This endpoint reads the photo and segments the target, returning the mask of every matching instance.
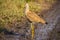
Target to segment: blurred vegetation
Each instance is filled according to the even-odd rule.
[[[53,4],[57,1],[55,0],[0,0],[0,27],[1,27],[5,28],[10,29],[10,28],[13,23],[16,24],[15,22],[19,20],[20,23],[22,19],[21,18],[23,15],[24,17],[24,8],[26,3],[29,3],[30,9],[32,11],[37,12],[41,12],[41,11],[49,9],[52,5],[50,4]],[[24,20],[24,19],[23,18],[23,20]]]

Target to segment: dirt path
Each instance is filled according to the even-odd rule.
[[[60,16],[60,3],[58,3],[53,7],[52,8],[52,9],[46,13],[45,13],[44,17],[47,21],[48,23],[49,24],[45,25],[38,24],[38,28],[36,30],[36,40],[49,40],[50,37],[48,36],[52,34],[49,34],[54,30],[57,20]],[[52,38],[52,40],[53,40],[53,39]]]

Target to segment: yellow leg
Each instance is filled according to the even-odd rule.
[[[32,22],[31,25],[31,32],[32,36],[31,34],[32,40],[34,40],[34,34],[35,30],[34,32],[34,26]]]

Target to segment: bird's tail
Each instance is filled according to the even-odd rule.
[[[46,24],[48,24],[48,22],[45,22],[47,21],[42,18],[41,17],[39,23]]]

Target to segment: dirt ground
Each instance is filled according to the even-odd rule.
[[[59,22],[60,18],[60,3],[58,3],[52,7],[52,9],[46,12],[43,12],[45,20],[46,19],[48,23],[47,25],[42,25],[38,24],[38,28],[36,30],[36,40],[60,40],[60,31],[59,30],[60,26],[59,28],[60,24],[60,20]]]
[[[47,24],[43,25],[43,24],[40,24],[38,23],[36,24],[37,28],[35,29],[35,40],[60,40],[60,1],[54,5],[53,6],[50,10],[44,11],[42,12],[43,17],[49,23],[46,25]],[[25,36],[24,35],[3,35],[3,34],[0,34],[0,35],[2,35],[2,36],[0,36],[0,40],[31,40],[31,36],[30,36],[31,34],[30,35],[27,35],[27,38],[26,35]],[[25,30],[26,28],[23,27],[21,27],[24,28],[23,30]],[[27,27],[27,30],[30,29]],[[25,31],[23,33],[25,33],[26,34],[26,32]],[[24,26],[26,23],[23,26]],[[29,24],[26,24],[29,25]],[[23,24],[23,23],[22,23]],[[22,32],[22,31],[21,32]]]

